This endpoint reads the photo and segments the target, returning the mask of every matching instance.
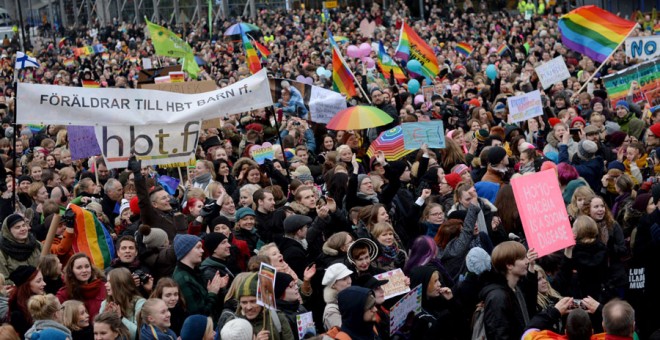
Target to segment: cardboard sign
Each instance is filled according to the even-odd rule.
[[[300,339],[305,339],[316,335],[316,330],[313,318],[312,312],[305,313],[296,315],[296,319],[297,331]]]
[[[274,159],[274,151],[270,143],[266,142],[259,146],[253,146],[250,150],[250,154],[253,159],[259,164],[264,164],[265,160],[267,159],[271,160]]]
[[[539,90],[537,90],[518,96],[510,97],[507,99],[507,103],[509,110],[509,124],[524,121],[537,116],[543,115],[542,103]]]
[[[410,288],[406,285],[405,280],[405,275],[400,268],[380,274],[373,276],[378,280],[388,280],[389,282],[381,287],[384,291],[385,298],[386,300],[406,293],[410,291]]]
[[[311,93],[309,101],[310,115],[311,115],[310,120],[317,123],[326,124],[340,111],[347,108],[346,98],[342,95],[336,92],[316,86],[311,86]]]
[[[660,36],[656,35],[645,37],[630,37],[625,40],[625,53],[628,58],[646,60],[650,60],[654,59],[660,55]]]
[[[570,78],[570,74],[568,69],[564,61],[562,56],[558,56],[548,62],[538,66],[535,70],[541,82],[544,89],[551,87],[556,84]]]
[[[415,150],[420,148],[425,142],[429,148],[445,148],[445,139],[443,123],[440,119],[427,122],[405,123],[401,124],[404,140],[404,145],[406,150]]]
[[[174,72],[181,71],[182,65],[171,66],[162,68],[146,69],[142,69],[138,74],[138,85],[146,84],[150,84],[154,83],[154,79],[157,77],[169,75],[169,72]]]
[[[422,309],[421,305],[422,295],[422,285],[420,284],[414,288],[399,300],[390,310],[390,335],[394,335],[405,323],[411,313],[414,315],[421,313]]]
[[[534,248],[540,257],[576,244],[574,238],[555,171],[551,169],[544,171],[520,177],[511,180],[512,187],[527,241],[530,249]]]
[[[276,309],[275,296],[274,290],[275,280],[276,268],[264,263],[261,263],[259,272],[258,273],[257,296],[256,295],[257,302],[260,306],[268,308],[274,310]]]
[[[88,126],[67,126],[67,133],[71,155],[72,160],[77,160],[101,154],[101,150],[95,136],[94,127]]]
[[[639,87],[633,93],[633,102],[637,103],[643,100],[647,100],[650,105],[654,106],[658,105],[656,100],[659,96],[660,80],[660,64],[655,60],[635,65],[610,75],[603,77],[603,82],[610,98],[612,107],[615,107],[617,101],[625,99],[633,81],[638,81]]]

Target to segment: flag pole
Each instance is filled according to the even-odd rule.
[[[636,24],[628,33],[624,38],[617,46],[608,56],[601,64],[590,76],[583,86],[578,90],[577,94],[581,93],[588,85],[596,74],[601,70],[604,65],[608,63],[611,57],[620,47],[638,26],[638,24]]]
[[[358,83],[357,79],[354,74],[348,66],[345,61],[337,47],[337,53],[343,64],[346,65],[346,68],[351,75],[355,84],[357,84],[357,85],[361,92],[365,97],[369,104],[373,104],[369,98],[359,82]]]

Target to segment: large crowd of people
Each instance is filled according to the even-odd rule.
[[[253,22],[262,30],[251,34],[272,53],[261,61],[273,78],[309,77],[314,85],[332,89],[332,81],[316,69],[332,70],[332,53],[326,30],[356,45],[380,41],[393,56],[402,23],[407,22],[433,48],[442,72],[435,78],[418,80],[433,89],[432,96],[421,98],[406,84],[387,79],[358,59],[346,59],[363,91],[347,103],[376,106],[394,119],[392,124],[374,129],[333,131],[309,119],[294,87],[282,86],[281,100],[271,107],[231,116],[201,134],[194,164],[182,173],[171,167],[144,166],[132,156],[123,169],[109,169],[102,156],[73,160],[65,126],[16,125],[16,81],[78,87],[90,79],[103,88],[137,88],[144,57],[159,67],[175,65],[177,60],[156,55],[144,24],[113,23],[61,29],[57,40],[33,36],[29,52],[41,66],[14,71],[13,59],[20,45],[16,38],[3,41],[0,108],[0,176],[7,178],[0,186],[0,309],[1,339],[70,339],[290,340],[313,337],[339,339],[574,339],[660,339],[660,264],[660,111],[650,93],[643,98],[633,95],[640,84],[633,83],[628,96],[613,103],[601,78],[640,62],[617,50],[603,66],[562,45],[557,23],[560,14],[570,10],[570,1],[541,1],[542,5],[523,1],[509,9],[443,1],[408,8],[404,2],[329,10],[260,10]],[[556,174],[576,244],[541,258],[528,244],[510,181],[514,178],[547,170]],[[209,35],[207,23],[165,25],[186,39],[200,61],[199,79],[214,80],[220,88],[250,76],[240,39],[222,33],[240,17],[218,20]],[[382,152],[366,153],[378,134],[402,123],[442,120],[445,128],[445,149],[421,148],[398,160],[388,160]],[[78,235],[70,204],[92,211],[113,240],[116,254],[106,268],[97,268],[89,253],[72,250]],[[400,268],[410,289],[422,285],[421,310],[395,332],[390,332],[390,310],[401,296],[386,299],[379,275]],[[508,124],[507,97],[540,89],[544,114],[517,124]],[[561,55],[572,77],[544,90],[533,68]],[[258,272],[262,262],[276,268],[272,296],[276,308],[264,308],[256,302],[271,296],[260,289]],[[250,157],[250,148],[266,141],[274,143],[274,159],[259,164]],[[641,13],[635,35],[652,35],[655,17]],[[88,55],[73,54],[76,47],[103,44],[108,52]],[[315,332],[303,332],[298,316],[311,311]],[[184,175],[174,192],[159,179]],[[460,41],[475,47],[469,57],[455,51]],[[484,71],[495,64],[495,78]]]

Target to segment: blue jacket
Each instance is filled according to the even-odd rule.
[[[600,192],[601,186],[602,188],[601,180],[604,170],[604,161],[599,155],[589,160],[580,160],[576,162],[570,162],[568,154],[568,147],[564,143],[559,145],[559,162],[563,162],[568,163],[574,166],[581,177],[583,177],[590,186],[594,192]],[[575,161],[578,158],[574,158]]]

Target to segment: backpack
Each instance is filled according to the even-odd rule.
[[[486,335],[484,321],[484,302],[482,301],[477,304],[477,305],[472,317],[472,323],[471,321],[472,331],[472,335],[471,340],[486,340]]]

